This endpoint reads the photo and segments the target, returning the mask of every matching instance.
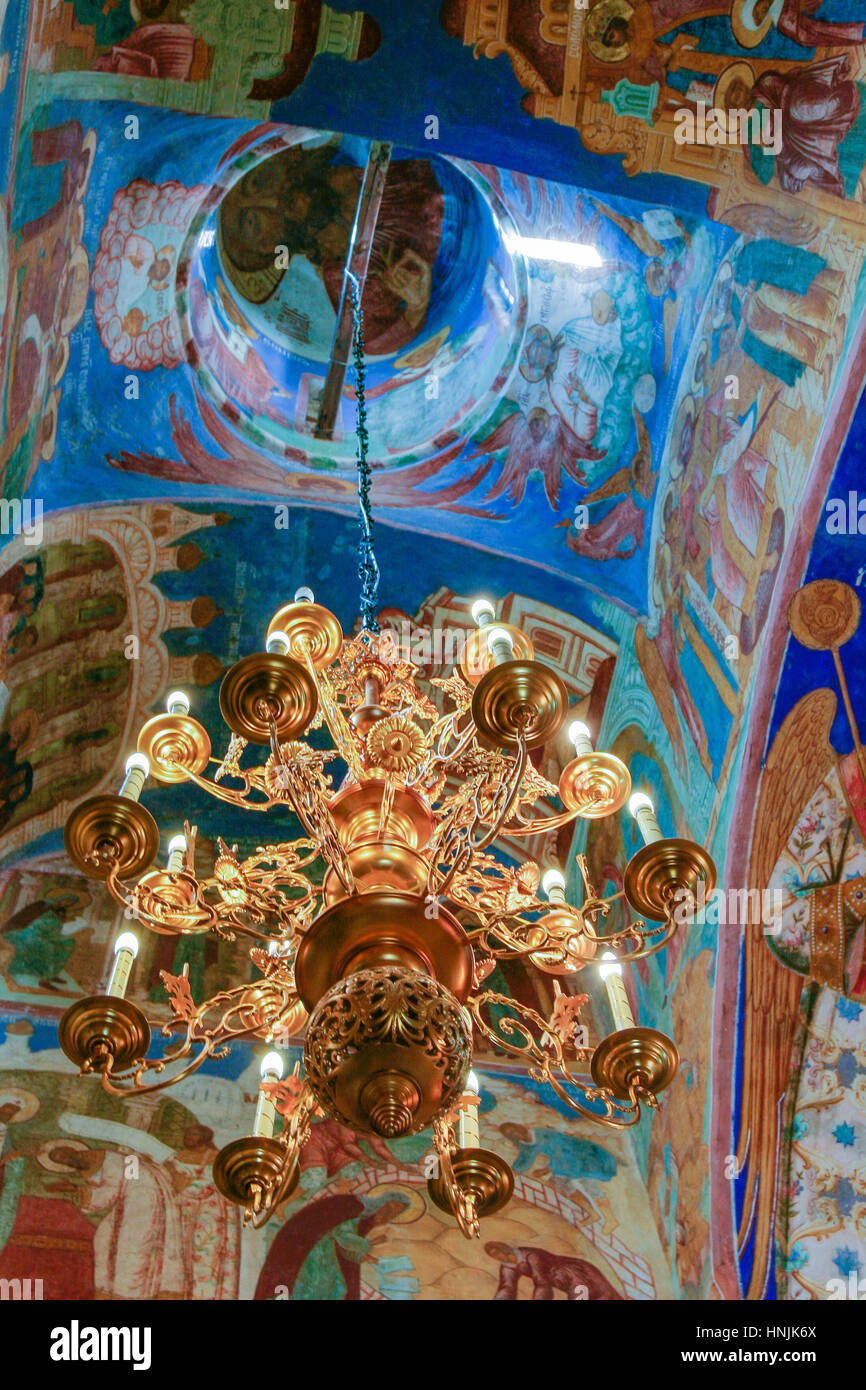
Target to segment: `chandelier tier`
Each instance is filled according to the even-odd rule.
[[[688,840],[662,837],[649,798],[636,792],[630,804],[645,843],[625,868],[623,892],[599,898],[583,854],[576,857],[584,892],[581,907],[568,903],[561,871],[505,862],[492,851],[501,834],[512,840],[619,813],[632,792],[629,770],[617,756],[594,748],[587,726],[576,720],[568,730],[575,751],[555,785],[537,771],[528,754],[553,739],[568,716],[568,693],[560,676],[537,660],[527,633],[497,620],[492,602],[478,600],[456,670],[420,689],[420,670],[376,624],[377,566],[372,546],[359,284],[346,272],[354,304],[360,522],[361,630],[346,638],[336,617],[304,587],[275,612],[263,648],[238,660],[223,678],[218,704],[230,734],[221,760],[182,691],[169,693],[165,711],[144,723],[118,794],[93,796],[74,809],[64,830],[67,855],[82,872],[103,881],[127,917],[160,935],[210,934],[225,942],[246,938],[255,978],[196,1003],[187,976],[160,971],[172,1008],[160,1056],[150,1056],[151,1024],[125,994],[139,942],[132,932],[121,932],[106,993],[74,1002],[59,1023],[60,1046],[83,1074],[97,1074],[110,1094],[141,1094],[175,1085],[241,1040],[259,1040],[271,1048],[304,1037],[304,1067],[284,1079],[280,1053],[265,1055],[252,1131],[223,1147],[214,1163],[215,1185],[259,1227],[290,1197],[299,1179],[299,1155],[317,1111],[358,1131],[393,1138],[431,1128],[439,1167],[427,1185],[432,1201],[453,1214],[465,1236],[479,1235],[479,1219],[505,1205],[514,1187],[509,1165],[481,1144],[478,1082],[471,1067],[475,1037],[520,1061],[583,1119],[618,1128],[633,1125],[677,1072],[675,1043],[655,1029],[636,1026],[622,979],[622,964],[661,951],[678,928],[674,905],[682,893],[715,887],[715,866],[705,850]],[[191,783],[223,804],[265,815],[291,809],[301,828],[289,841],[267,838],[245,859],[221,837],[209,873],[196,869],[194,825],[169,840],[166,867],[155,867],[160,828],[139,799],[149,775],[160,784]],[[483,985],[499,962],[518,960],[554,978],[550,1016]],[[579,1013],[588,996],[562,987],[598,959],[615,1029],[592,1049]],[[614,902],[623,897],[637,915],[622,931],[603,931]],[[562,802],[552,815],[533,810],[542,798]]]

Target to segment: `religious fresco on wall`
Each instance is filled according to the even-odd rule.
[[[687,319],[707,298],[712,267],[728,235],[692,218],[583,198],[570,189],[489,168],[404,158],[395,153],[393,215],[386,186],[381,247],[375,239],[369,294],[381,300],[382,326],[371,320],[369,402],[370,451],[378,464],[373,495],[381,518],[399,523],[409,507],[415,524],[589,581],[598,559],[605,563],[604,589],[630,606],[641,607],[657,456],[650,442],[666,431],[678,367],[688,346]],[[83,483],[92,496],[163,482],[318,501],[333,508],[354,508],[351,382],[343,393],[333,445],[327,454],[311,439],[326,372],[320,360],[333,331],[336,287],[300,247],[289,251],[287,273],[242,268],[231,259],[222,218],[259,216],[250,178],[296,178],[301,207],[319,164],[335,182],[321,210],[324,239],[346,237],[339,184],[358,186],[360,152],[337,160],[323,136],[298,151],[273,134],[256,133],[213,188],[214,162],[227,153],[217,123],[196,121],[198,166],[193,179],[124,177],[116,161],[98,180],[87,206],[85,255],[91,265],[91,308],[70,342],[69,372],[84,384],[98,375],[105,387],[98,433],[86,412],[69,415],[66,447],[86,450],[94,464]],[[582,236],[600,264],[570,266],[522,249],[528,236],[555,239]],[[431,245],[416,245],[396,210],[429,187]],[[179,169],[176,143],[164,121],[148,145],[147,171]],[[95,103],[88,109],[126,161],[140,146],[123,138],[117,116]],[[49,465],[34,485],[62,506],[63,480]],[[129,380],[129,371],[172,371],[169,391]],[[140,477],[122,484],[117,470]]]
[[[169,571],[194,572],[204,553],[186,535],[223,523],[221,514],[196,516],[173,507],[154,505],[135,513],[123,508],[105,508],[94,515],[69,513],[42,521],[43,545],[36,547],[24,536],[14,538],[1,557],[0,602],[5,640],[0,704],[0,744],[3,758],[0,810],[4,856],[61,827],[73,803],[107,787],[118,771],[145,711],[162,693],[168,680],[207,686],[225,669],[204,644],[191,653],[169,651],[163,636],[168,628],[205,631],[219,610],[211,596],[198,592],[182,602],[168,603],[154,580]]]
[[[832,1142],[833,1126],[810,1107],[820,1094],[831,1102],[843,1135],[848,1133],[844,1099],[824,1073],[846,1053],[852,1061],[863,1045],[857,1036],[864,994],[864,804],[866,780],[856,718],[863,701],[862,547],[857,503],[864,424],[862,401],[838,465],[816,501],[817,531],[803,583],[786,596],[781,616],[788,649],[778,648],[779,682],[758,783],[747,883],[759,893],[775,895],[763,923],[754,903],[742,912],[746,994],[740,1011],[737,1067],[739,1103],[726,1149],[737,1156],[736,1206],[743,1259],[739,1277],[751,1298],[777,1288],[782,1297],[830,1297],[827,1280],[841,1275],[830,1257],[819,1262],[823,1280],[799,1264],[796,1230],[826,1233],[817,1217],[827,1213],[837,1178],[845,1187],[845,1149]],[[845,1060],[837,1082],[845,1093],[856,1084]],[[846,1197],[837,1214],[842,1227],[856,1209]],[[816,1152],[810,1140],[799,1141],[806,1132],[825,1134]],[[783,1125],[778,1107],[785,1096],[788,1116]],[[774,1260],[774,1241],[781,1242],[783,1261]],[[734,961],[724,965],[726,979]]]
[[[43,544],[5,535],[0,565],[0,1003],[51,1008],[99,978],[121,915],[62,861],[61,826],[75,799],[116,779],[138,723],[180,681],[213,731],[221,670],[260,643],[275,593],[309,581],[350,630],[355,614],[354,397],[350,372],[332,447],[310,448],[339,300],[336,272],[371,137],[394,140],[392,178],[368,284],[370,413],[383,610],[413,630],[437,614],[466,620],[466,598],[488,591],[533,622],[601,744],[618,750],[656,802],[663,829],[708,841],[725,885],[747,864],[751,886],[778,886],[785,903],[777,935],[744,921],[748,1004],[736,1013],[739,922],[693,928],[631,974],[634,1011],[678,1040],[681,1076],[627,1150],[650,1196],[617,1237],[652,1268],[651,1286],[683,1296],[827,1296],[827,1281],[863,1257],[857,1191],[857,1026],[865,988],[861,768],[828,655],[791,642],[766,744],[764,776],[743,805],[758,808],[753,842],[731,857],[742,753],[770,706],[749,703],[778,646],[779,616],[802,581],[831,577],[861,588],[858,536],[820,528],[808,574],[785,573],[786,553],[802,544],[802,498],[845,432],[863,308],[864,3],[820,15],[780,1],[599,0],[582,9],[555,3],[374,5],[376,17],[307,3],[236,13],[216,0],[139,0],[110,7],[38,0],[0,232],[3,497],[45,500]],[[307,1179],[288,1216],[309,1257],[295,1268],[269,1234],[253,1260],[188,1269],[192,1247],[238,1248],[237,1224],[207,1196],[198,1229],[174,1207],[172,1256],[117,1275],[121,1288],[253,1298],[263,1268],[307,1294],[331,1280],[350,1297],[456,1296],[471,1275],[460,1239],[424,1200],[416,1169],[361,1148],[369,1173],[336,1193]],[[562,1117],[535,1113],[523,1087],[511,1121],[488,1120],[525,1186],[472,1276],[486,1297],[568,1296],[583,1261],[616,1296],[639,1297],[614,1257],[606,1159],[556,1146]],[[114,1238],[122,1142],[70,1129],[71,1151],[33,1161],[23,1203],[57,1180],[79,1248]],[[206,1189],[217,1124],[196,1102],[183,1117],[154,1123],[139,1223]],[[617,893],[635,829],[623,821],[529,847],[535,861],[560,860],[580,901],[576,853],[586,852],[593,882]],[[140,1000],[164,1009],[158,971],[189,968],[197,996],[237,968],[229,951],[199,941],[149,943],[141,958]],[[781,136],[680,140],[683,111],[705,138],[704,107],[782,112]],[[0,4],[0,113],[15,110],[27,10]],[[729,1178],[709,1181],[733,1157],[739,1255],[709,1260],[710,1230],[731,1227]],[[171,787],[144,796],[168,839],[190,808]],[[526,238],[571,242],[598,254],[577,264],[542,259]],[[862,622],[842,652],[855,710],[862,704]],[[795,1040],[804,978],[823,985],[814,1033]],[[809,1104],[831,1090],[824,1065],[838,1072],[838,1122]],[[290,264],[269,274],[262,247],[279,230]],[[830,494],[845,499],[859,482],[850,459]],[[275,195],[282,220],[245,234]],[[226,829],[248,853],[254,831],[227,816]],[[500,970],[502,989],[520,998],[521,978]],[[127,634],[142,638],[141,659],[124,655]],[[579,675],[581,635],[594,677]],[[575,1173],[594,1197],[574,1202]],[[425,208],[408,219],[402,193]],[[106,1118],[142,1130],[118,1108]],[[100,1254],[98,1288],[113,1278]]]
[[[545,0],[477,6],[466,0],[445,0],[440,14],[444,28],[482,60],[506,55],[523,90],[522,108],[534,117],[576,128],[588,150],[618,154],[628,175],[655,169],[693,179],[713,190],[714,215],[740,216],[747,205],[756,211],[771,206],[777,193],[798,194],[805,188],[843,200],[856,197],[866,155],[861,114],[864,18],[858,6],[846,6],[846,20],[827,20],[802,13],[795,0],[781,4],[721,3],[711,6],[650,0],[599,0],[585,7],[550,7]],[[747,134],[733,142],[712,123],[700,126],[710,111],[781,112],[781,130],[773,142]],[[815,48],[840,48],[836,55],[810,62]],[[685,136],[684,112],[693,116],[693,140]],[[733,159],[720,153],[730,143],[738,150]],[[729,13],[729,26],[711,16]]]
[[[242,1231],[239,1211],[216,1194],[210,1170],[216,1151],[248,1125],[258,1083],[257,1058],[248,1046],[235,1047],[219,1070],[211,1063],[171,1094],[110,1096],[73,1072],[48,1022],[7,1015],[0,1050],[0,1277],[42,1278],[43,1299],[115,1298],[409,1300],[426,1299],[625,1301],[667,1296],[669,1286],[658,1241],[647,1224],[627,1140],[621,1135],[588,1138],[562,1130],[564,1117],[538,1097],[525,1079],[498,1072],[483,1073],[485,1136],[514,1164],[517,1192],[506,1211],[486,1221],[481,1241],[469,1243],[427,1197],[425,1172],[429,1135],[391,1141],[357,1135],[333,1119],[317,1120],[301,1153],[301,1182],[295,1195],[261,1231]]]
[[[862,1299],[864,1219],[866,1215],[866,1189],[862,1161],[866,1115],[866,1059],[862,1007],[829,989],[814,985],[803,993],[782,1137],[785,1145],[776,1233],[779,1296],[800,1300]]]
[[[317,0],[291,0],[278,7],[260,0],[238,11],[214,0],[124,0],[107,11],[93,0],[61,0],[52,4],[39,0],[36,32],[30,51],[30,64],[37,73],[56,75],[56,86],[69,94],[110,98],[122,96],[141,102],[190,110],[264,116],[270,103],[301,87],[314,61],[322,54],[346,63],[363,62],[376,52],[382,35],[374,19],[360,10],[341,13]]]
[[[88,293],[89,261],[83,242],[85,197],[92,173],[98,136],[74,118],[54,126],[40,122],[20,130],[15,195],[11,203],[8,239],[4,250],[5,310],[3,322],[4,372],[0,448],[4,496],[24,494],[41,460],[51,459],[56,449],[59,405],[70,356],[70,336],[83,315]],[[25,195],[20,186],[27,178],[24,168],[34,175]]]

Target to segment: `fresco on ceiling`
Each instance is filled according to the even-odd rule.
[[[508,0],[480,7],[465,0],[445,0],[441,13],[443,27],[482,60],[506,55],[525,94],[521,106],[534,117],[575,128],[587,149],[620,155],[626,173],[673,172],[708,186],[714,214],[740,223],[748,207],[754,213],[773,206],[779,194],[818,193],[862,201],[857,190],[866,155],[861,104],[864,77],[864,5],[845,5],[844,19],[803,15],[797,0],[757,4],[742,0],[708,6],[687,0],[598,0],[586,6],[551,6],[544,0],[517,5]],[[683,138],[680,111],[701,120],[700,105],[705,109],[781,112],[779,139],[772,142],[744,133],[741,139]],[[813,62],[815,48],[840,50]],[[731,143],[738,153],[732,158],[722,150]]]
[[[52,1024],[8,1018],[0,1045],[0,1221],[0,1276],[42,1280],[42,1298],[333,1300],[513,1300],[625,1301],[670,1296],[669,1283],[625,1136],[578,1134],[532,1083],[500,1072],[482,1073],[484,1139],[514,1163],[516,1194],[506,1211],[486,1221],[480,1242],[468,1242],[426,1196],[428,1134],[392,1142],[358,1136],[334,1120],[318,1120],[301,1154],[301,1184],[291,1201],[259,1232],[241,1230],[240,1212],[215,1193],[210,1169],[218,1148],[244,1131],[250,1123],[258,1081],[257,1057],[251,1047],[237,1047],[218,1069],[211,1063],[173,1092],[113,1098],[77,1075],[57,1048]]]
[[[188,233],[176,280],[187,358],[208,397],[250,445],[263,446],[282,460],[354,475],[356,399],[352,376],[339,402],[332,440],[314,441],[337,324],[344,264],[370,147],[368,142],[284,131],[249,143],[224,166]],[[460,438],[489,416],[519,352],[526,314],[526,269],[502,244],[509,217],[477,170],[438,159],[419,161],[393,149],[385,181],[363,293],[367,415],[371,460],[384,470],[442,454],[447,462],[459,452]],[[468,490],[457,484],[443,493],[442,504]],[[396,480],[390,490],[404,496],[408,486]],[[421,467],[416,482],[429,474]]]
[[[57,74],[55,85],[67,93],[108,98],[122,97],[151,104],[224,114],[265,115],[271,102],[301,86],[318,55],[327,55],[342,64],[367,60],[378,48],[381,35],[376,21],[360,10],[340,13],[316,0],[294,0],[278,7],[261,0],[237,13],[216,0],[123,0],[108,10],[93,0],[63,0],[45,9],[30,51],[30,64],[39,74]]]
[[[779,618],[788,647],[777,644],[781,672],[769,729],[760,738],[765,754],[758,782],[747,882],[755,890],[771,889],[779,895],[770,932],[745,913],[741,964],[728,953],[722,979],[735,968],[744,972],[745,994],[738,1011],[736,1105],[731,1121],[733,1136],[718,1135],[736,1162],[736,1212],[741,1260],[739,1279],[747,1296],[830,1297],[825,1281],[841,1273],[830,1265],[843,1248],[862,1263],[863,1243],[855,1192],[848,1188],[847,1155],[833,1141],[833,1132],[848,1135],[847,1096],[856,1107],[858,1049],[862,1050],[866,869],[864,857],[864,754],[855,728],[864,698],[862,674],[866,632],[859,605],[864,572],[857,503],[864,432],[862,401],[829,486],[817,499],[817,530],[803,582],[787,596]],[[838,1226],[851,1240],[838,1238],[810,1271],[811,1236],[830,1231],[821,1221],[839,1197]],[[835,641],[851,704],[849,715],[831,648]],[[779,1109],[783,1096],[789,1111],[784,1127]],[[827,1113],[811,1107],[824,1095]],[[832,1067],[839,1061],[839,1079],[831,1084]],[[777,1245],[784,1251],[781,1266],[773,1257]],[[805,1133],[822,1136],[815,1147]]]
[[[482,546],[589,583],[637,610],[643,606],[652,495],[677,380],[689,343],[689,321],[706,303],[713,267],[731,234],[698,220],[577,195],[571,190],[499,171],[398,159],[445,188],[443,220],[424,320],[409,348],[371,359],[369,419],[375,474],[372,496],[379,518],[420,529]],[[198,190],[211,184],[228,148],[222,123],[193,120],[181,155],[173,123],[154,114],[144,166],[109,104],[93,103],[86,109],[117,156],[89,189],[80,259],[91,268],[91,302],[61,359],[82,400],[65,414],[64,448],[90,465],[74,479],[45,460],[55,442],[41,446],[43,470],[31,478],[36,447],[29,434],[7,468],[6,495],[26,486],[55,506],[121,495],[144,497],[207,487],[211,498],[267,496],[355,511],[351,384],[347,387],[338,437],[327,451],[310,438],[325,368],[307,371],[293,341],[262,335],[225,273],[212,212],[221,195],[214,187],[187,228]],[[582,266],[537,259],[519,249],[526,236],[577,241],[594,250],[601,263]],[[228,162],[223,188],[256,167],[282,138],[259,131],[234,142],[247,167]],[[39,115],[54,142],[69,128],[61,107]],[[474,278],[465,281],[462,237],[477,240]],[[23,171],[19,203],[36,196],[39,180]],[[279,456],[273,440],[274,419],[288,419]],[[409,255],[397,223],[388,244]],[[89,402],[100,397],[98,429]],[[20,335],[22,305],[11,329]]]
[[[83,243],[85,195],[91,178],[97,143],[96,132],[73,117],[55,126],[34,123],[20,130],[15,193],[11,200],[8,242],[4,239],[2,287],[5,293],[3,340],[5,366],[0,437],[0,468],[3,472],[4,495],[23,496],[40,461],[51,459],[56,449],[59,405],[70,357],[70,336],[83,315],[88,293],[89,259]],[[33,176],[26,193],[18,186],[25,167]]]
[[[683,795],[706,780],[724,790],[735,771],[752,682],[759,667],[762,640],[785,547],[825,418],[830,392],[845,390],[844,342],[848,321],[856,319],[862,255],[844,255],[824,228],[808,247],[783,247],[768,237],[736,242],[717,269],[713,287],[694,326],[692,341],[680,378],[665,445],[653,521],[647,619],[635,629],[635,653],[656,699],[670,740],[670,754]]]

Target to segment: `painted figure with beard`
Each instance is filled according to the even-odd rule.
[[[253,167],[228,193],[220,206],[218,229],[220,252],[230,282],[249,303],[263,303],[274,294],[284,275],[312,276],[323,286],[335,314],[338,308],[363,171],[353,165],[333,163],[333,144],[312,150],[291,147]],[[392,353],[406,347],[422,330],[430,300],[433,268],[442,230],[444,198],[428,160],[395,160],[388,168],[362,299],[366,346],[372,354]],[[275,265],[275,247],[286,246],[290,257],[288,270]]]

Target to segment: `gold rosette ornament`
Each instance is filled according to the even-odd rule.
[[[369,731],[366,744],[368,760],[371,766],[390,774],[412,776],[420,769],[426,756],[425,740],[422,731],[406,716],[390,716],[377,722]]]

